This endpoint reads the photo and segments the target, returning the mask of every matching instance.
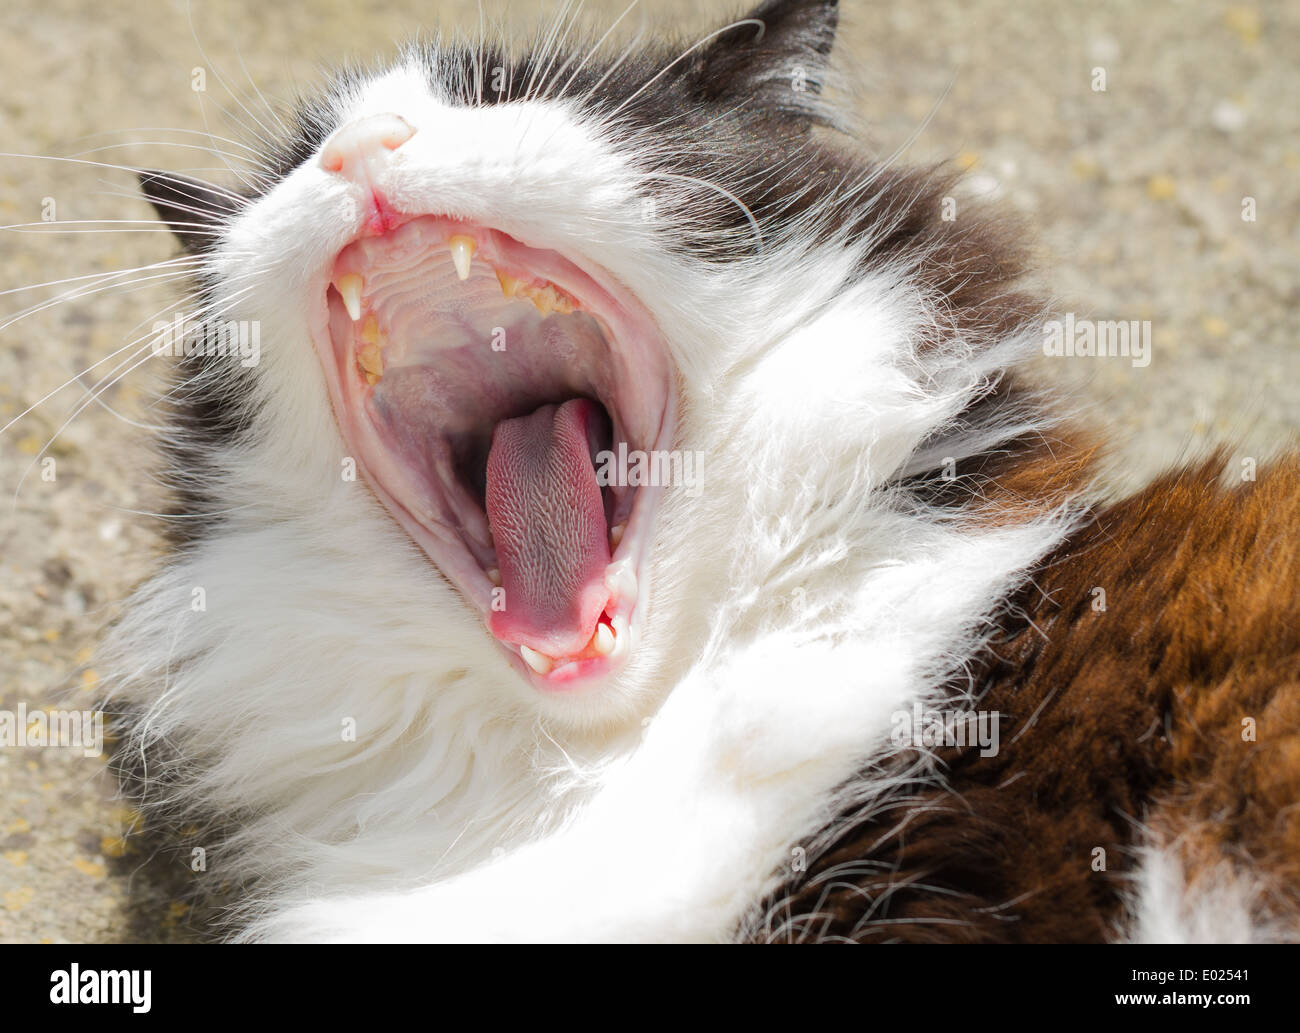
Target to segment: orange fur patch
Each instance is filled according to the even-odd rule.
[[[978,711],[1000,711],[1000,751],[986,758],[974,747],[941,748],[937,778],[914,778],[906,789],[856,815],[846,815],[837,841],[769,901],[772,920],[761,938],[995,942],[1099,941],[1116,936],[1139,845],[1147,834],[1177,846],[1190,883],[1227,862],[1245,877],[1272,888],[1254,919],[1296,924],[1300,866],[1300,457],[1292,456],[1248,481],[1224,488],[1222,456],[1162,478],[1134,496],[1094,512],[1092,521],[1045,561],[1002,618],[1000,632],[971,673]],[[1038,498],[1050,463],[1041,458],[998,480],[1005,498]],[[1066,477],[1084,474],[1090,453],[1077,448]],[[903,773],[918,757],[896,757],[895,770]]]

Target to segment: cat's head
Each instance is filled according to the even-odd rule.
[[[188,247],[200,255],[208,318],[256,322],[262,355],[256,367],[199,354],[183,366],[186,433],[173,440],[183,506],[226,513],[240,473],[231,462],[206,481],[193,467],[235,454],[263,469],[259,482],[275,499],[243,497],[265,514],[326,519],[340,492],[372,492],[384,508],[352,509],[331,546],[347,557],[336,578],[364,578],[377,549],[392,549],[394,522],[421,549],[423,567],[386,584],[387,612],[357,614],[359,643],[367,624],[425,628],[430,670],[455,636],[456,669],[471,667],[488,690],[536,701],[548,712],[587,721],[635,710],[701,652],[756,527],[742,518],[746,493],[768,491],[779,511],[780,485],[802,477],[809,507],[824,512],[861,473],[851,469],[843,484],[813,482],[862,431],[825,402],[851,397],[844,415],[860,416],[875,403],[854,393],[900,375],[844,333],[891,335],[918,318],[916,299],[899,290],[888,304],[848,310],[823,333],[790,345],[850,283],[861,291],[866,199],[859,170],[815,149],[812,127],[833,121],[822,90],[837,19],[835,0],[772,0],[699,41],[603,56],[593,47],[548,45],[516,59],[489,46],[418,44],[383,71],[348,71],[300,106],[264,168],[240,195],[160,172],[142,176],[146,194]],[[438,613],[422,612],[429,590],[439,594]],[[873,296],[888,297],[897,267]],[[756,370],[780,342],[786,353]],[[890,458],[902,462],[907,434]]]

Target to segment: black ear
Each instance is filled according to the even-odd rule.
[[[235,196],[196,179],[175,173],[141,169],[137,174],[143,192],[163,222],[167,223],[186,251],[197,254],[208,248],[218,227],[232,215],[236,207]]]
[[[817,106],[812,102],[824,85],[827,60],[833,46],[838,22],[838,0],[765,0],[758,7],[714,38],[703,50],[694,70],[697,80],[697,90],[704,99],[746,101],[769,113],[803,119],[812,116]]]

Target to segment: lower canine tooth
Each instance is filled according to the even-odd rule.
[[[593,640],[593,645],[596,651],[603,655],[609,655],[614,649],[616,642],[614,632],[610,626],[602,622],[598,624]]]
[[[550,672],[553,666],[551,659],[525,645],[520,645],[521,655],[530,668],[539,674],[544,675]]]
[[[453,263],[460,281],[467,280],[470,274],[472,258],[476,248],[474,240],[468,236],[458,235],[449,238],[448,243]]]
[[[347,274],[338,278],[335,285],[343,301],[351,319],[355,322],[360,320],[362,311],[361,306],[361,297],[364,284],[363,276],[357,274]]]

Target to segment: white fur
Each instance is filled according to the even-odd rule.
[[[1267,910],[1265,888],[1260,876],[1232,865],[1226,859],[1214,868],[1188,874],[1176,843],[1144,847],[1130,898],[1128,925],[1125,936],[1128,942],[1152,944],[1233,944],[1293,941],[1294,935],[1270,917]]]
[[[341,184],[308,161],[231,225],[215,264],[240,295],[229,317],[262,320],[263,360],[256,372],[254,443],[216,456],[227,521],[140,591],[110,648],[119,697],[148,708],[133,749],[164,740],[197,762],[193,779],[157,802],[183,811],[194,803],[238,816],[240,831],[211,850],[210,878],[265,878],[265,893],[244,915],[249,938],[372,940],[714,940],[726,938],[774,881],[791,846],[825,823],[834,790],[887,746],[890,714],[932,691],[971,657],[988,614],[1068,526],[1066,515],[981,529],[900,508],[888,481],[917,467],[921,443],[947,426],[975,392],[1033,343],[1012,340],[979,351],[945,330],[937,308],[898,267],[852,282],[856,244],[780,246],[752,263],[715,266],[670,255],[661,244],[672,223],[645,220],[646,177],[616,136],[555,101],[456,109],[430,93],[423,70],[399,66],[347,100],[339,121],[394,110],[418,130],[393,158],[389,193],[395,205],[482,220],[532,244],[580,254],[620,278],[654,314],[683,378],[679,447],[705,451],[706,489],[696,498],[667,492],[650,561],[651,610],[631,665],[596,700],[543,700],[512,671],[480,622],[362,484],[339,478],[345,452],[307,330],[316,304],[308,286],[355,231],[360,209]],[[947,455],[989,445],[952,436]],[[193,588],[206,590],[206,612],[191,610]],[[344,720],[356,720],[357,742],[341,741]]]

